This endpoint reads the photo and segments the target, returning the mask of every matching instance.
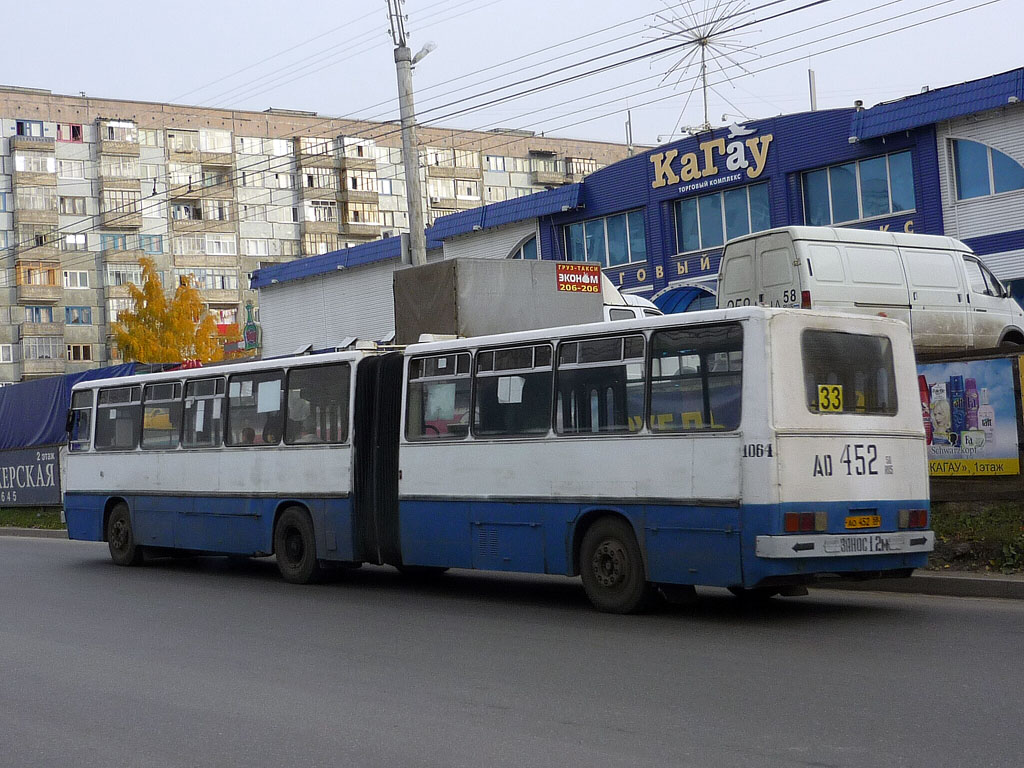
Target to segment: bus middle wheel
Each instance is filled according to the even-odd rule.
[[[624,614],[642,611],[650,605],[653,595],[652,587],[646,580],[643,557],[631,526],[620,518],[605,517],[596,521],[587,531],[582,540],[579,559],[581,576],[586,594],[596,608],[605,612]]]
[[[321,571],[317,556],[313,525],[308,513],[299,507],[289,507],[280,515],[274,530],[274,547],[278,569],[284,579],[289,582],[302,584],[316,581],[320,575]]]

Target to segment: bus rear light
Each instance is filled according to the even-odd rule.
[[[784,531],[788,533],[792,533],[818,531],[823,531],[827,530],[827,512],[790,512],[784,514]]]
[[[928,511],[925,509],[901,509],[899,512],[899,528],[926,528],[928,523]]]
[[[809,290],[803,290],[801,293],[801,308],[807,309],[811,309],[811,296]]]

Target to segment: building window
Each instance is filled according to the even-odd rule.
[[[17,280],[17,285],[58,286],[58,273],[59,265],[47,262],[25,261],[19,261],[16,266]]]
[[[235,141],[236,151],[240,154],[261,154],[263,150],[263,141],[261,138],[249,137],[236,137]]]
[[[261,256],[265,257],[270,255],[269,250],[269,240],[265,239],[246,238],[242,240],[243,251],[246,256],[256,257]]]
[[[174,255],[203,255],[205,248],[205,238],[201,235],[183,235],[174,237],[173,246]]]
[[[14,155],[14,168],[16,172],[37,173],[42,173],[51,174],[55,172],[56,166],[56,160],[51,154],[40,152],[35,152],[17,151]]]
[[[300,148],[302,153],[308,155],[318,155],[325,156],[333,153],[335,148],[333,140],[327,138],[315,137],[302,137],[300,140]]]
[[[293,150],[293,145],[291,140],[287,139],[266,139],[264,142],[264,152],[276,156],[282,156],[291,154]]]
[[[109,213],[136,214],[140,212],[141,194],[139,191],[104,189],[101,197],[102,212]]]
[[[1024,189],[1024,168],[1015,160],[1001,152],[981,143],[961,139],[952,141],[957,198],[962,200],[986,196],[1014,190]]]
[[[58,210],[58,203],[56,189],[52,187],[18,186],[15,190],[15,205],[18,210],[25,210],[54,212]]]
[[[209,311],[214,318],[217,325],[231,325],[237,323],[237,307],[230,307],[224,308],[210,307]]]
[[[24,137],[39,138],[43,138],[43,125],[41,121],[18,120],[16,123],[16,135]]]
[[[23,355],[25,360],[61,359],[62,346],[63,340],[59,337],[37,337],[25,336],[22,341]]]
[[[338,234],[332,233],[307,233],[303,235],[302,244],[304,255],[319,255],[338,250],[344,247],[344,243]]]
[[[596,160],[589,158],[582,158],[568,157],[565,159],[566,173],[572,175],[585,175],[590,174],[598,170],[598,164]]]
[[[86,215],[86,206],[85,197],[60,196],[59,201],[59,212],[63,215],[71,215],[82,216]]]
[[[455,182],[453,179],[439,178],[432,177],[428,179],[428,196],[434,201],[441,199],[451,199],[455,197]]]
[[[139,235],[139,248],[148,254],[162,254],[163,250],[162,239],[162,235]]]
[[[238,290],[238,271],[233,269],[182,268],[174,271],[179,284],[184,284],[183,279],[192,278],[192,284],[201,290]]]
[[[134,310],[134,301],[130,298],[112,298],[107,300],[107,316],[108,322],[112,323],[118,321],[119,315],[124,312],[130,312]],[[115,352],[111,349],[111,357],[114,359]]]
[[[62,159],[57,161],[57,172],[58,178],[65,179],[84,179],[84,161],[78,160],[68,160]]]
[[[72,270],[74,271],[65,270],[63,273],[63,284],[65,289],[86,289],[90,287],[89,275],[88,271],[80,270]]]
[[[321,200],[308,201],[306,212],[308,220],[320,222],[337,222],[337,201]]]
[[[65,309],[65,323],[68,325],[92,325],[92,308],[87,306],[67,306]]]
[[[205,238],[205,253],[209,255],[237,255],[237,242],[234,235],[229,235],[207,234]]]
[[[172,203],[171,208],[171,213],[172,219],[176,221],[195,220],[202,220],[202,210],[198,203]]]
[[[139,178],[139,163],[138,158],[134,157],[118,155],[102,155],[100,163],[100,173],[102,177],[125,178]]]
[[[8,363],[15,362],[17,358],[16,355],[16,347],[12,344],[0,344],[0,363]]]
[[[82,124],[73,124],[57,123],[57,140],[61,142],[66,142],[81,143],[83,140]]]
[[[373,192],[377,190],[377,176],[375,171],[363,170],[349,170],[345,172],[345,186],[348,190]]]
[[[566,254],[569,261],[585,261],[596,262],[608,267],[647,260],[644,216],[642,209],[626,213],[570,224],[565,227]]]
[[[93,360],[92,351],[92,345],[88,344],[68,344],[66,347],[66,359],[70,362],[84,362]]]
[[[764,183],[697,197],[685,198],[674,202],[676,241],[676,252],[681,253],[719,247],[730,239],[770,228],[768,185]]]
[[[537,240],[535,236],[530,238],[525,242],[519,246],[510,254],[509,258],[514,259],[520,259],[535,260],[539,258],[538,255]]]
[[[274,173],[268,179],[272,182],[268,185],[272,188],[283,189],[289,189],[294,188],[294,175],[290,173]],[[329,169],[327,173],[332,173]]]
[[[202,202],[203,213],[201,218],[208,221],[215,221],[226,222],[232,220],[231,204],[231,200],[209,199],[204,199]]]
[[[346,224],[369,224],[373,225],[379,223],[379,211],[377,205],[369,203],[345,203]]]
[[[838,165],[802,174],[805,222],[812,226],[840,224],[914,210],[915,202],[911,151],[897,153]]]
[[[60,236],[55,233],[55,227],[45,225],[17,224],[15,230],[15,241],[18,246],[27,245],[37,247],[58,247]]]
[[[267,221],[267,209],[266,205],[246,204],[240,204],[240,221]]]
[[[122,121],[109,121],[102,129],[102,136],[104,140],[122,142],[137,143],[138,139],[138,130],[134,123]]]
[[[205,188],[210,188],[227,184],[229,179],[229,175],[227,171],[210,168],[203,168],[201,172],[201,185]]]
[[[474,180],[455,179],[455,192],[458,199],[480,200],[480,186],[479,182]]]
[[[173,162],[168,164],[168,174],[170,183],[176,185],[192,185],[193,181],[198,185],[202,177],[202,173],[201,166],[194,164]]]
[[[79,234],[72,234],[64,235],[60,241],[61,250],[66,251],[83,251],[87,250],[87,235],[83,233]]]
[[[485,200],[488,202],[498,202],[506,200],[508,197],[508,188],[503,186],[485,186]]]
[[[101,233],[101,249],[105,251],[108,250],[127,250],[127,237],[125,234],[105,233]]]
[[[0,192],[0,212],[5,212],[11,210],[11,197],[9,192]]]
[[[163,135],[160,130],[148,129],[139,129],[138,133],[139,143],[141,146],[154,147],[163,147]]]
[[[426,147],[426,157],[428,165],[440,167],[454,167],[454,155],[452,149]]]
[[[53,306],[25,306],[25,322],[30,323],[53,323]]]
[[[307,168],[302,171],[303,185],[305,188],[328,189],[338,190],[338,176],[332,169],[324,168]]]
[[[199,147],[199,140],[198,133],[193,131],[177,131],[168,131],[167,136],[167,146],[170,151],[181,153],[189,153],[197,151]]]
[[[205,129],[199,130],[199,146],[201,151],[215,153],[230,153],[232,148],[231,135],[229,131]]]
[[[301,248],[300,241],[296,240],[280,240],[279,243],[281,252],[281,256],[290,257],[296,257],[301,255]]]
[[[472,168],[480,168],[480,155],[478,151],[454,149],[455,163],[455,167]]]
[[[129,284],[141,286],[143,281],[143,271],[141,265],[135,264],[108,264],[106,267],[106,286],[119,286]]]
[[[501,156],[491,156],[489,155],[485,157],[486,169],[493,172],[503,172],[506,170],[505,165],[505,157]]]
[[[264,186],[264,172],[260,171],[243,170],[235,174],[240,186],[251,188]]]
[[[393,180],[389,179],[378,179],[378,193],[381,195],[390,195],[394,194],[393,189]]]

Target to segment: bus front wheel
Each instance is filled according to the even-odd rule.
[[[316,581],[320,574],[320,566],[317,558],[314,531],[311,519],[306,511],[297,507],[288,507],[280,516],[274,529],[274,546],[278,568],[283,578],[289,582],[302,584]]]
[[[611,517],[604,517],[595,522],[585,533],[580,548],[580,572],[586,594],[597,609],[606,612],[623,614],[638,612],[649,606],[653,595],[652,587],[646,580],[642,554],[631,526],[622,519]]]
[[[122,502],[117,504],[112,510],[107,522],[106,537],[111,558],[115,564],[123,566],[131,566],[139,564],[143,557],[142,548],[136,544],[131,523],[131,517],[128,505]]]

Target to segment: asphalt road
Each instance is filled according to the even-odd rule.
[[[284,584],[269,560],[233,566],[222,559],[161,560],[133,570],[112,566],[103,545],[59,540],[0,538],[0,767],[34,766],[265,766],[657,766],[716,767],[875,766],[1020,766],[1024,760],[1024,601],[815,591],[808,597],[776,600],[766,608],[745,608],[723,591],[705,590],[699,604],[641,617],[608,616],[591,610],[577,582],[554,578],[451,572],[435,584],[412,584],[389,569],[364,569],[311,588]]]

